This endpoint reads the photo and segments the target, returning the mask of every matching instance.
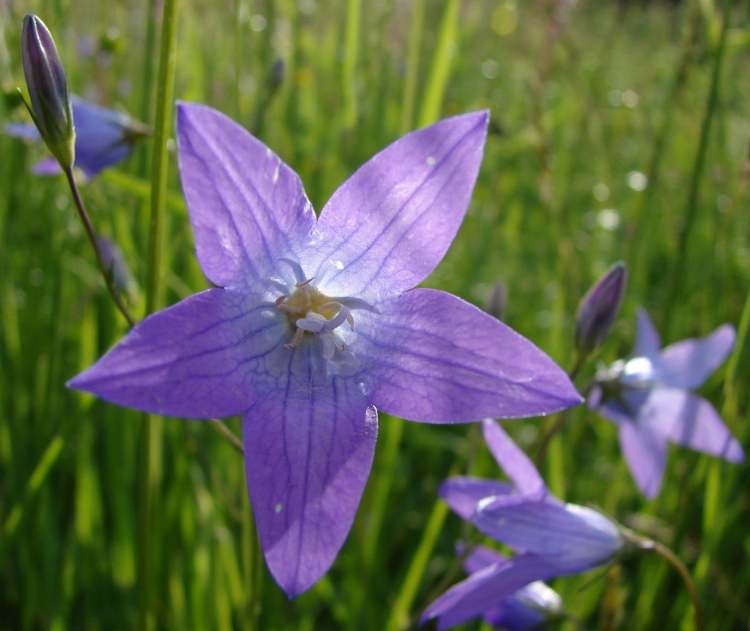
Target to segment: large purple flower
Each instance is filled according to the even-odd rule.
[[[208,279],[216,285],[146,319],[100,361],[69,383],[116,403],[164,415],[204,418],[242,414],[248,489],[270,572],[291,597],[307,589],[327,571],[348,533],[371,467],[377,431],[377,408],[407,419],[436,423],[474,421],[488,415],[505,417],[543,414],[579,403],[581,399],[566,376],[545,354],[511,329],[455,296],[433,289],[414,289],[443,258],[465,214],[481,160],[488,116],[483,111],[450,118],[401,138],[367,162],[336,191],[317,219],[297,175],[261,142],[220,113],[203,105],[179,104],[177,122],[180,171],[196,241],[198,259]]]
[[[744,452],[709,402],[690,392],[702,384],[724,361],[734,345],[735,335],[733,327],[725,324],[706,337],[699,339],[685,339],[660,350],[659,336],[645,310],[638,312],[636,346],[630,359],[618,361],[597,375],[597,382],[589,398],[589,405],[618,426],[621,447],[633,476],[642,492],[649,498],[656,497],[661,487],[666,461],[667,442],[672,442],[734,462],[744,461]]]
[[[77,97],[72,97],[72,112],[76,135],[75,144],[75,165],[89,178],[98,174],[103,170],[129,157],[137,141],[150,133],[147,127],[123,113],[101,107]],[[30,124],[9,123],[4,130],[11,136],[38,142],[41,138],[35,126]],[[33,168],[34,173],[42,175],[52,175],[62,173],[56,158],[49,157],[40,161]]]
[[[513,598],[524,586],[559,576],[582,572],[607,563],[623,548],[624,540],[617,525],[598,512],[588,507],[565,503],[552,496],[532,463],[496,422],[487,420],[483,424],[485,440],[497,462],[505,471],[513,484],[469,477],[453,477],[441,485],[440,495],[459,516],[470,521],[486,535],[511,547],[517,554],[510,559],[502,558],[478,568],[466,579],[451,588],[430,605],[423,615],[422,620],[438,618],[440,628],[448,628],[479,616],[484,616],[499,604]]]

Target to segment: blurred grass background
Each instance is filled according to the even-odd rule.
[[[633,272],[622,316],[598,359],[611,360],[631,350],[636,306],[647,306],[668,342],[750,318],[747,300],[750,272],[749,178],[750,7],[729,1],[730,26],[722,33],[722,5],[708,0],[621,3],[601,0],[400,1],[178,0],[176,98],[208,102],[253,130],[299,172],[317,209],[357,165],[404,132],[450,114],[483,107],[492,110],[492,129],[470,212],[448,256],[428,282],[482,305],[494,281],[503,279],[510,295],[503,319],[570,368],[574,308],[587,287],[615,260],[624,259]],[[129,629],[138,626],[139,479],[144,474],[141,415],[66,390],[63,383],[120,338],[125,329],[105,293],[62,178],[36,179],[28,170],[43,150],[0,136],[0,629]],[[455,583],[454,545],[467,531],[435,498],[438,485],[451,471],[499,476],[472,426],[430,427],[383,416],[375,465],[353,529],[330,574],[308,593],[290,603],[275,585],[257,557],[240,456],[205,424],[166,420],[157,462],[158,504],[149,534],[153,555],[153,629],[406,629],[450,576]],[[652,503],[640,498],[620,456],[614,428],[581,407],[551,446],[543,470],[553,489],[570,501],[594,505],[672,546],[696,574],[710,630],[747,629],[750,616],[749,470],[672,447],[664,490]],[[152,123],[161,2],[7,1],[0,4],[0,122],[27,119],[12,92],[23,81],[17,43],[24,12],[38,12],[55,35],[74,92]],[[605,571],[555,582],[575,620],[567,629],[693,629],[691,607],[677,576],[657,558],[638,557]],[[86,185],[83,193],[99,230],[120,243],[137,280],[144,287],[151,147],[146,142],[129,161]],[[166,304],[203,288],[172,155],[167,209]],[[703,390],[744,445],[749,446],[750,353],[742,345]],[[542,419],[509,425],[521,445],[529,449],[545,425]]]

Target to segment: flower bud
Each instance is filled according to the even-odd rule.
[[[588,354],[598,347],[606,338],[619,311],[623,296],[627,277],[627,271],[625,266],[622,262],[618,262],[593,286],[589,290],[581,301],[576,316],[576,322],[575,337],[576,347],[581,353]]]
[[[28,14],[24,18],[21,39],[21,53],[25,77],[31,102],[29,110],[38,130],[48,147],[63,169],[69,168],[73,165],[75,153],[74,148],[75,136],[71,104],[68,93],[66,77],[52,37],[43,22],[36,15]]]
[[[496,318],[501,320],[507,304],[507,288],[505,284],[502,280],[497,280],[490,289],[487,296],[485,311]]]

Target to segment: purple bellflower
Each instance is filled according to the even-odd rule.
[[[698,339],[685,339],[660,350],[660,339],[647,313],[640,309],[637,318],[637,341],[631,358],[619,361],[599,372],[587,403],[604,417],[618,426],[620,445],[634,479],[643,494],[650,498],[656,497],[661,487],[666,461],[667,443],[672,442],[734,462],[743,462],[744,454],[740,445],[733,437],[711,404],[691,391],[701,385],[724,361],[734,345],[735,333],[732,325],[724,324],[706,337]]]
[[[493,627],[506,629],[510,631],[524,631],[536,628],[546,623],[564,616],[561,598],[558,593],[541,581],[535,581],[521,588],[512,594],[493,603],[483,614],[484,620]],[[508,558],[485,546],[477,546],[467,557],[464,562],[464,569],[471,575],[493,565],[502,565],[509,562]],[[450,618],[438,618],[438,628],[446,628],[450,626]]]
[[[517,553],[513,557],[496,561],[476,569],[469,577],[451,588],[430,605],[423,615],[422,621],[438,618],[439,629],[449,628],[478,616],[482,616],[529,584],[559,576],[582,572],[607,563],[624,548],[625,542],[617,525],[598,512],[588,507],[565,503],[552,496],[532,463],[497,423],[485,419],[483,426],[485,440],[493,456],[513,483],[467,477],[453,477],[441,485],[440,495],[459,516],[472,522],[482,533],[512,548]]]
[[[74,96],[71,100],[73,120],[75,128],[75,167],[79,168],[89,179],[105,169],[124,160],[131,155],[136,143],[150,133],[150,128],[120,112],[104,108]],[[35,125],[28,124],[9,123],[4,130],[11,136],[33,141],[41,140]],[[56,159],[51,157],[42,160],[33,166],[33,172],[42,175],[54,175],[62,172]]]
[[[180,103],[176,114],[180,173],[202,269],[214,287],[148,317],[93,366],[68,384],[116,403],[163,415],[200,418],[242,415],[247,482],[260,540],[270,572],[290,597],[305,591],[327,571],[345,540],[371,468],[377,431],[377,409],[411,420],[438,423],[476,421],[488,415],[511,417],[543,414],[579,403],[580,397],[561,369],[533,344],[477,308],[446,292],[415,287],[434,269],[453,240],[466,211],[482,157],[488,116],[484,111],[453,117],[404,136],[369,160],[335,192],[317,219],[298,176],[272,151],[223,114],[203,105]]]

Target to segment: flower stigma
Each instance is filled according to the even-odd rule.
[[[292,338],[284,347],[291,350],[299,346],[306,338],[319,340],[321,345],[321,353],[324,359],[354,366],[356,362],[341,335],[344,331],[341,327],[347,323],[349,332],[354,330],[354,318],[351,312],[360,308],[378,314],[377,308],[362,300],[352,297],[331,297],[322,292],[315,284],[316,278],[305,278],[304,272],[298,263],[289,259],[280,259],[292,269],[296,281],[291,287],[272,278],[272,284],[282,292],[274,301],[275,307],[284,314],[293,333]]]

